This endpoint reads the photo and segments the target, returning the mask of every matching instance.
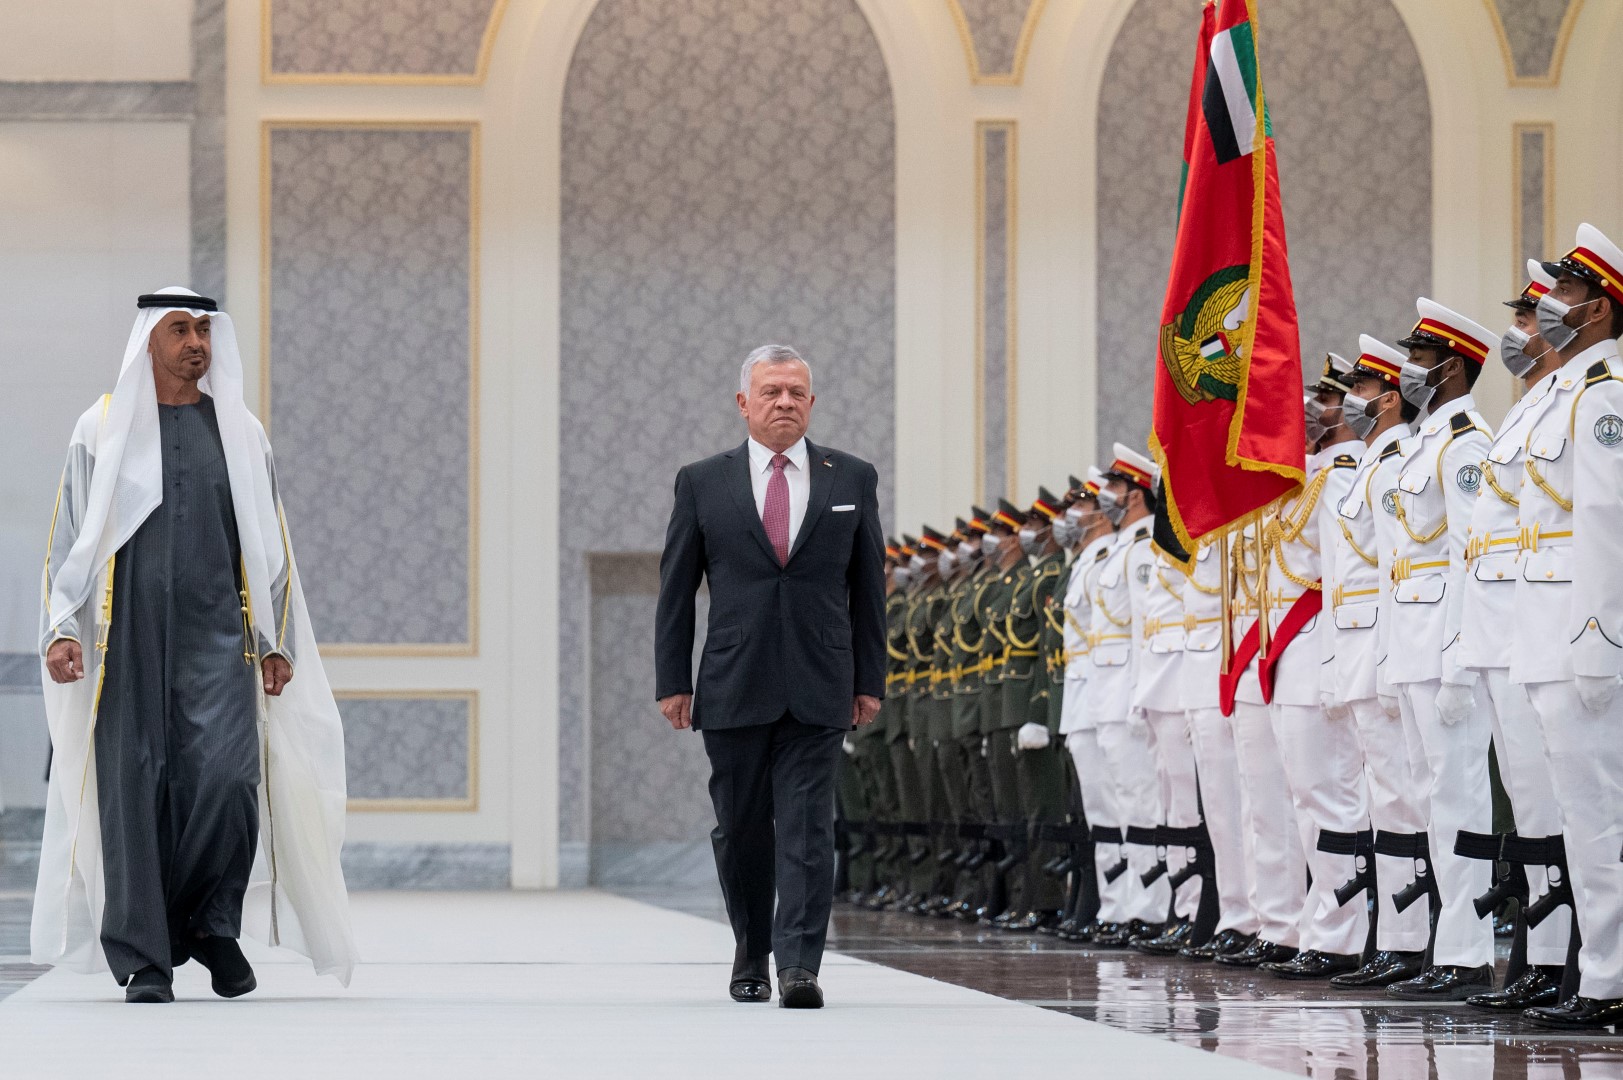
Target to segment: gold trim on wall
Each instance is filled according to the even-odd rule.
[[[261,13],[260,32],[260,52],[261,82],[267,85],[379,85],[402,86],[464,86],[481,85],[486,81],[491,53],[509,0],[495,0],[483,34],[474,73],[421,74],[415,73],[311,73],[275,72],[272,68],[272,24],[274,0],[260,0]]]
[[[1483,0],[1496,34],[1506,72],[1507,85],[1512,88],[1551,88],[1559,85],[1566,52],[1584,0],[1570,0],[1557,34],[1551,54],[1549,67],[1545,74],[1536,76],[1522,76],[1517,73],[1513,51],[1496,3],[1492,0]]]
[[[1513,270],[1511,296],[1519,295],[1526,285],[1525,254],[1521,251],[1522,235],[1524,226],[1523,209],[1524,163],[1522,146],[1524,133],[1540,133],[1543,137],[1542,168],[1542,228],[1546,249],[1533,256],[1543,260],[1555,257],[1555,249],[1549,247],[1555,240],[1554,184],[1553,179],[1555,165],[1554,148],[1555,126],[1550,122],[1516,122],[1512,128],[1512,169],[1513,191],[1512,204]]]
[[[466,702],[468,709],[468,765],[467,796],[461,799],[405,798],[376,799],[352,798],[347,800],[347,809],[352,812],[476,812],[479,807],[479,692],[475,690],[363,690],[334,690],[334,699],[435,700],[460,700]]]
[[[1017,41],[1012,71],[1004,73],[982,73],[971,27],[959,0],[945,0],[956,25],[965,53],[971,83],[975,85],[1018,86],[1022,82],[1027,59],[1037,23],[1047,0],[1031,0]]]
[[[481,129],[478,120],[389,119],[375,120],[319,120],[271,119],[262,121],[260,147],[260,418],[268,434],[271,429],[271,175],[271,135],[274,130],[319,130],[323,129],[461,131],[469,134],[469,357],[468,504],[469,526],[468,553],[468,640],[450,643],[317,643],[322,657],[472,657],[479,653],[480,531],[480,261],[481,185]]]
[[[981,504],[994,496],[985,489],[985,404],[986,241],[987,213],[985,189],[986,133],[994,129],[1005,131],[1005,389],[1004,496],[1014,502],[1018,493],[1015,419],[1017,412],[1017,318],[1018,172],[1018,125],[1014,119],[976,120],[974,145],[975,159],[975,464],[975,487]]]

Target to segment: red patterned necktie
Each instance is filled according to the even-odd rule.
[[[772,474],[768,482],[762,515],[763,525],[781,566],[787,563],[789,552],[790,501],[787,482],[784,471],[790,460],[785,454],[775,454],[771,461]]]

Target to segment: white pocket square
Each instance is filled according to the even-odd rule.
[[[856,508],[855,504],[848,504],[844,505],[840,505],[831,507],[832,512],[843,512],[854,511]]]

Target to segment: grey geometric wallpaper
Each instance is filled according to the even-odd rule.
[[[734,403],[739,366],[750,347],[785,341],[800,349],[813,367],[817,399],[809,437],[873,461],[879,471],[881,508],[888,518],[894,453],[894,119],[889,81],[877,43],[854,0],[765,0],[742,7],[727,0],[600,0],[585,26],[568,73],[562,119],[561,459],[560,748],[562,840],[587,839],[587,552],[658,552],[677,466],[740,444],[746,434]],[[650,724],[659,724],[650,681],[640,687]]]
[[[980,76],[1013,75],[1022,32],[1033,8],[1042,4],[1045,0],[944,0],[956,4],[969,28]]]
[[[470,554],[473,537],[468,496],[475,466],[470,414],[471,224],[474,132],[464,124],[450,129],[382,128],[273,128],[270,134],[270,428],[293,543],[299,554],[312,621],[324,645],[425,645],[445,650],[470,643]]]
[[[471,809],[476,793],[470,786],[470,749],[473,739],[473,704],[470,696],[370,696],[341,693],[337,701],[344,729],[348,793],[351,800],[467,800]]]
[[[981,286],[977,302],[980,433],[981,448],[978,500],[983,505],[1013,493],[1015,478],[1009,475],[1011,460],[1008,451],[1009,419],[1008,410],[1014,388],[1011,377],[1015,369],[1013,256],[1017,222],[1013,219],[1017,200],[1015,158],[1017,131],[1015,121],[982,121],[977,124],[977,146],[979,185],[977,268]]]
[[[1270,0],[1259,27],[1262,79],[1273,121],[1304,367],[1310,372],[1328,350],[1346,354],[1363,332],[1391,341],[1413,326],[1415,298],[1429,292],[1431,259],[1431,127],[1429,101],[1417,51],[1390,0],[1354,4],[1313,0]],[[1149,432],[1158,321],[1174,236],[1183,131],[1198,24],[1198,5],[1138,0],[1110,51],[1098,117],[1098,449],[1102,458],[1114,440],[1142,448]]]
[[[260,0],[270,8],[269,70],[273,75],[475,75],[486,28],[499,0]]]
[[[1582,4],[1582,0],[1492,0],[1510,49],[1516,77],[1526,79],[1540,79],[1551,75],[1562,24],[1569,10]]]
[[[1526,285],[1526,260],[1530,258],[1544,260],[1560,254],[1552,249],[1552,238],[1548,233],[1553,177],[1546,175],[1554,132],[1552,124],[1518,124],[1512,134],[1517,143],[1514,155],[1520,174],[1516,177],[1519,227],[1512,269],[1512,296]]]

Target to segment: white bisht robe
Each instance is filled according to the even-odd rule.
[[[262,656],[280,652],[294,663],[294,676],[277,698],[258,692],[261,759],[259,793],[260,841],[242,913],[244,932],[269,944],[290,948],[347,986],[357,960],[340,860],[347,802],[343,733],[339,714],[317,650],[276,487],[268,438],[243,401],[241,364],[229,315],[185,307],[188,290],[164,289],[176,297],[173,307],[143,308],[134,324],[115,391],[82,415],[75,428],[58,496],[43,583],[41,669],[53,754],[31,934],[31,960],[89,973],[108,969],[99,941],[104,899],[94,733],[103,669],[101,644],[112,617],[113,557],[162,500],[162,461],[155,386],[146,347],[151,330],[171,310],[212,316],[212,363],[199,388],[214,399],[231,487],[254,629]],[[53,682],[42,660],[52,641],[67,637],[81,642],[85,677],[68,685]]]

